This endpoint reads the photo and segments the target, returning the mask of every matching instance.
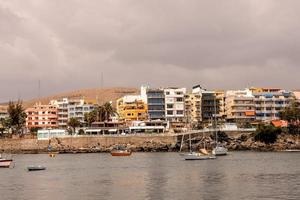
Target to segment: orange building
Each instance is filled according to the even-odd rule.
[[[35,128],[47,129],[50,128],[57,128],[58,124],[57,109],[55,106],[51,105],[45,105],[37,104],[32,107],[27,109],[26,110],[27,117],[26,120],[26,126],[28,129]]]

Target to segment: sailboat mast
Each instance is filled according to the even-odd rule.
[[[214,126],[216,141],[216,146],[218,146],[218,141],[217,128],[216,117],[217,113],[216,108],[217,108],[216,103],[216,99],[217,97],[215,93],[214,104],[214,113],[215,111],[214,116]]]
[[[189,134],[189,142],[190,150],[190,154],[192,152],[191,139],[191,134]]]

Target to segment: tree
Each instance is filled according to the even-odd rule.
[[[97,120],[97,111],[95,110],[92,111],[88,113],[85,113],[84,120],[90,128],[91,124]]]
[[[13,133],[23,133],[21,132],[24,126],[25,126],[26,120],[27,115],[26,114],[21,101],[18,101],[15,103],[11,101],[10,100],[8,107],[8,112],[9,118],[8,116],[7,126],[10,128],[12,128]]]
[[[280,118],[289,122],[289,126],[288,127],[289,133],[294,134],[300,134],[300,108],[299,103],[298,103],[295,101],[291,103],[290,106],[287,107],[282,110],[279,114]]]
[[[77,126],[78,128],[81,124],[79,120],[75,118],[70,118],[68,122],[68,126],[72,127],[73,128],[73,132],[74,134]]]
[[[113,108],[111,103],[107,102],[102,106],[104,110],[104,119],[105,121],[109,121],[110,117],[116,113],[116,110]]]
[[[282,132],[281,129],[282,128],[277,128],[271,125],[266,125],[260,124],[262,125],[259,125],[257,130],[256,130],[254,138],[256,142],[257,141],[264,142],[266,144],[272,144],[276,142],[278,135]]]

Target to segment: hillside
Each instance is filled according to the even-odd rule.
[[[43,97],[39,99],[38,98],[26,101],[23,102],[24,107],[27,108],[33,105],[37,102],[41,102],[43,104],[47,104],[51,101],[50,100],[63,98],[66,97],[70,98],[83,97],[89,99],[96,99],[97,96],[99,104],[102,104],[109,101],[113,101],[114,102],[119,98],[125,95],[135,94],[139,94],[139,90],[135,88],[106,88],[102,89],[94,88],[92,89],[83,89],[67,92],[52,95],[44,97]]]

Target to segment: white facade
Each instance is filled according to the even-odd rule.
[[[185,100],[186,88],[166,88],[165,90],[164,88],[165,100],[165,115],[168,121],[178,121],[183,120],[183,119],[185,116]]]
[[[94,105],[88,104],[84,104],[80,105],[69,105],[68,108],[68,119],[75,118],[79,121],[79,122],[84,123],[84,118],[85,114],[90,112],[94,110]]]
[[[84,99],[77,99],[61,98],[63,99],[55,100],[50,101],[50,104],[56,106],[58,111],[57,110],[58,120],[58,126],[61,127],[67,127],[67,124],[70,117],[69,116],[69,106],[82,105],[84,105]]]
[[[37,137],[38,140],[48,140],[52,138],[57,138],[64,137],[68,136],[68,132],[66,130],[62,129],[54,129],[50,130],[51,129],[47,130],[38,130]]]

